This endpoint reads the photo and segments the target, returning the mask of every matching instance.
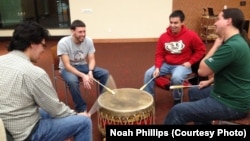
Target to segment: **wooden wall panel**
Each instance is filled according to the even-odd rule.
[[[217,14],[224,8],[224,5],[226,5],[228,9],[234,7],[239,8],[244,12],[245,18],[245,19],[249,20],[250,18],[250,0],[173,0],[173,10],[180,9],[184,11],[186,16],[185,24],[187,27],[194,30],[198,33],[200,28],[200,17],[202,16],[203,12],[203,8],[206,8],[211,7],[214,9],[214,13]],[[246,1],[246,5],[244,6],[240,6],[240,1]],[[250,37],[250,30],[248,34]]]

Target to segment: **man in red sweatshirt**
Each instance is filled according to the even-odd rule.
[[[145,85],[148,82],[154,77],[160,76],[168,74],[172,74],[170,81],[171,85],[181,85],[187,76],[192,73],[191,65],[201,60],[206,53],[206,49],[205,45],[198,35],[195,32],[188,29],[184,26],[184,21],[185,17],[184,13],[180,10],[175,10],[170,14],[169,18],[170,24],[166,31],[159,37],[157,45],[155,55],[155,64],[145,72],[144,81]],[[181,102],[182,93],[182,89],[173,90],[174,104]],[[154,95],[154,89],[155,81],[151,81],[144,90]]]

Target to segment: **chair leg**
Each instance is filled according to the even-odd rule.
[[[96,81],[96,89],[97,97],[101,94],[100,89],[100,87],[98,83]]]
[[[68,87],[66,83],[64,81],[64,88],[65,98],[65,102],[68,106],[69,103],[68,102]]]
[[[181,93],[180,98],[180,102],[183,102],[184,96],[184,92],[183,88],[181,89],[177,89],[175,90],[180,90]],[[174,100],[174,91],[172,89],[171,93]]]
[[[180,99],[181,98],[180,100],[181,104],[184,100],[184,91],[182,87],[181,91],[181,95]]]

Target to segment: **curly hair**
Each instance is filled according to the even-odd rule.
[[[49,36],[49,31],[45,28],[39,24],[33,21],[26,21],[17,25],[14,30],[10,43],[7,49],[8,49],[8,51],[16,50],[25,51],[31,44],[32,43],[37,43],[35,44],[42,43],[40,42],[44,39],[47,39]]]

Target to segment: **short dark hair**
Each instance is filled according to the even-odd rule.
[[[182,10],[176,10],[174,11],[170,14],[169,19],[175,17],[179,17],[181,22],[183,22],[185,20],[185,16]]]
[[[85,23],[83,21],[79,20],[74,20],[71,25],[70,28],[71,30],[75,30],[76,27],[86,27]]]
[[[25,21],[21,23],[20,23],[15,27],[10,43],[8,47],[8,51],[17,50],[24,51],[29,47],[31,43],[37,43],[35,44],[41,43],[43,39],[47,39],[49,35],[49,31],[45,28],[39,24],[33,21]]]

